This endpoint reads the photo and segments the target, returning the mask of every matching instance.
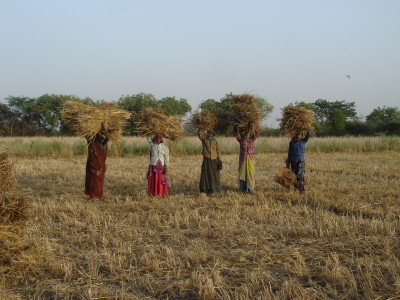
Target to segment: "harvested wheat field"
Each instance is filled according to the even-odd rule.
[[[306,192],[300,196],[275,182],[274,177],[284,164],[285,153],[256,154],[256,186],[254,195],[243,195],[236,192],[237,154],[223,155],[224,168],[220,175],[224,191],[212,197],[199,196],[198,189],[201,161],[201,155],[175,157],[172,151],[168,178],[171,185],[169,198],[149,198],[146,194],[147,155],[126,158],[108,157],[104,201],[89,201],[83,196],[85,156],[65,158],[14,158],[15,173],[19,193],[28,199],[30,206],[23,239],[24,250],[9,263],[0,265],[0,299],[398,299],[400,292],[400,153],[393,151],[360,153],[306,153]]]

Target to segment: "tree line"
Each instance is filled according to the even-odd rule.
[[[81,98],[71,95],[45,94],[36,98],[10,96],[0,103],[0,136],[35,136],[39,135],[52,136],[62,135],[66,136],[74,134],[68,125],[63,123],[60,116],[60,110],[65,101],[72,100],[96,106],[105,101],[94,100],[90,98]],[[316,119],[315,130],[317,136],[370,135],[400,135],[400,110],[396,107],[377,107],[364,119],[357,116],[355,102],[339,101],[328,101],[321,98],[313,102],[300,101],[289,105],[301,106],[314,111]],[[126,96],[122,96],[115,102],[118,107],[134,113],[125,128],[125,135],[136,135],[136,126],[140,113],[147,108],[154,108],[162,110],[166,115],[175,115],[183,119],[186,132],[193,132],[189,120],[192,109],[186,98],[166,97],[158,99],[153,95],[148,93],[140,93]],[[229,120],[230,102],[233,96],[231,92],[219,100],[207,99],[201,102],[197,110],[207,109],[216,113],[223,122]],[[255,95],[256,101],[261,111],[263,119],[267,118],[274,109],[273,105],[263,98]],[[219,134],[226,135],[232,135],[232,125],[228,121],[221,128]],[[263,128],[262,135],[280,135],[279,128]]]

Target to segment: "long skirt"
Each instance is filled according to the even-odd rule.
[[[100,174],[99,175],[95,174],[89,170],[86,171],[85,188],[85,194],[91,198],[102,198],[103,196],[103,190],[105,177],[104,173]]]
[[[203,159],[200,178],[199,188],[201,193],[205,193],[210,194],[215,192],[219,192],[221,190],[220,177],[220,172],[217,167],[217,159],[213,160],[209,158],[203,157]]]
[[[296,161],[291,161],[290,165],[292,171],[296,176],[295,188],[299,190],[300,194],[301,193],[305,191],[305,162],[300,160]]]
[[[255,169],[254,164],[252,160],[249,155],[247,155],[245,160],[239,160],[239,190],[242,192],[253,192],[253,191],[255,187],[255,182],[254,173]]]
[[[102,198],[105,178],[106,166],[105,161],[106,163],[107,146],[101,146],[101,144],[95,141],[89,143],[88,150],[88,156],[86,166],[85,190],[85,194],[91,198]]]
[[[165,174],[163,174],[163,170],[158,169],[156,166],[150,165],[148,171],[148,194],[151,196],[164,196],[168,195],[168,186]]]

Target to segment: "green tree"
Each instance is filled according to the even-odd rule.
[[[18,133],[19,122],[18,121],[17,117],[13,111],[5,104],[4,103],[0,103],[0,135],[5,136],[12,136]]]
[[[73,133],[67,126],[62,124],[60,116],[60,111],[61,107],[65,101],[70,100],[81,101],[88,104],[94,104],[94,101],[89,98],[81,99],[75,96],[65,95],[53,95],[45,94],[37,98],[21,97],[9,96],[11,97],[6,98],[8,104],[2,106],[1,114],[3,119],[2,126],[2,131],[9,135],[20,135],[24,136],[29,135],[55,135],[60,133]]]
[[[141,112],[147,108],[157,108],[158,106],[158,102],[154,95],[147,93],[141,93],[137,94],[125,96],[120,97],[117,103],[118,106],[128,111],[136,113],[140,113]]]
[[[389,107],[383,106],[383,108],[380,108],[379,105],[377,109],[376,107],[366,118],[366,120],[372,122],[376,122],[387,123],[394,120],[399,120],[400,118],[400,112],[398,108],[396,107]]]
[[[297,102],[297,100],[294,105],[295,106],[303,107],[303,108],[313,111],[315,110],[314,104],[313,103],[309,103],[304,101]]]
[[[215,112],[222,109],[221,103],[213,99],[209,98],[201,102],[198,108],[199,108],[202,110],[208,110],[214,112]]]
[[[368,123],[359,119],[354,119],[356,120],[349,121],[347,122],[346,127],[346,133],[350,135],[357,136],[369,136],[373,134],[374,130]]]
[[[317,99],[313,104],[319,131],[317,135],[343,135],[347,132],[345,130],[347,121],[355,120],[354,119],[356,116],[355,106],[354,102],[339,101],[331,102],[321,99]]]
[[[88,104],[92,104],[95,102],[89,98],[82,100],[78,97],[71,95],[62,95],[48,94],[44,94],[36,99],[36,106],[41,116],[41,129],[48,135],[56,135],[60,133],[71,133],[71,130],[64,124],[62,124],[60,113],[61,108],[66,101],[70,100],[83,102]]]
[[[192,109],[187,100],[182,98],[178,100],[174,97],[165,97],[158,101],[158,102],[160,109],[167,115],[172,116],[172,115],[181,117],[182,118],[188,113],[192,110]]]
[[[396,107],[388,107],[384,106],[383,108],[379,107],[374,109],[366,118],[367,123],[371,125],[376,133],[395,134],[400,135],[400,110]]]
[[[5,99],[8,101],[8,106],[14,115],[16,119],[15,121],[17,125],[18,129],[18,135],[27,136],[43,134],[44,133],[41,129],[41,125],[43,121],[38,107],[36,103],[36,98],[21,97],[17,97],[11,96]]]

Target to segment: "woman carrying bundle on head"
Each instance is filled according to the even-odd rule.
[[[156,134],[152,139],[148,139],[150,146],[150,163],[148,169],[147,175],[148,183],[148,196],[168,196],[168,186],[166,176],[168,171],[169,157],[169,148],[164,142],[163,136],[160,134]]]
[[[94,137],[87,138],[88,146],[88,154],[86,166],[85,194],[91,198],[103,198],[103,191],[106,168],[107,144],[109,140],[109,134],[108,130],[107,121],[103,121],[101,127],[100,131],[97,132]]]
[[[199,185],[200,193],[205,193],[210,195],[221,190],[220,179],[220,170],[222,166],[222,162],[220,158],[220,153],[217,140],[215,138],[215,132],[212,130],[208,130],[206,133],[200,129],[198,131],[198,136],[202,143],[202,148],[203,160],[201,170],[200,181]]]
[[[286,162],[286,167],[291,169],[296,176],[295,188],[299,190],[300,193],[305,192],[305,145],[311,137],[311,130],[309,127],[304,137],[300,138],[297,136],[292,137],[289,143],[288,156]]]
[[[240,147],[238,180],[239,184],[239,191],[246,193],[246,192],[251,193],[253,192],[255,187],[254,169],[254,160],[255,156],[254,145],[255,140],[259,137],[259,128],[258,125],[252,134],[249,129],[244,136],[241,135],[238,127],[235,127],[235,137],[239,143]]]

